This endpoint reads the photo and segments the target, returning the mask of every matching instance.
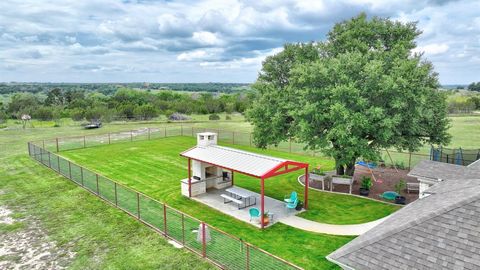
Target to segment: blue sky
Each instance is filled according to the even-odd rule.
[[[423,33],[418,40],[418,50],[425,52],[425,57],[433,62],[443,84],[469,83],[480,79],[480,1],[404,0],[377,1],[373,0],[323,1],[305,0],[289,1],[275,0],[261,1],[257,0],[235,1],[224,0],[210,1],[161,1],[71,0],[51,1],[29,0],[1,0],[0,5],[0,81],[109,82],[255,82],[263,58],[279,51],[285,42],[301,42],[325,39],[325,35],[334,23],[352,17],[363,11],[370,16],[377,15],[403,21],[417,21]]]

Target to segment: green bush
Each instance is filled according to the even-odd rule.
[[[83,110],[79,108],[78,108],[71,110],[70,115],[70,117],[75,121],[81,121],[85,118],[85,114]]]
[[[225,118],[225,120],[232,120],[232,119],[231,115],[227,114]]]
[[[369,177],[364,176],[362,177],[361,188],[368,190],[370,190],[371,186],[373,185],[372,181],[373,180]]]
[[[209,116],[209,120],[220,120],[220,116],[217,114],[210,114]]]
[[[35,112],[34,111],[33,118],[38,119],[44,121],[52,120],[54,117],[53,107],[49,107],[41,106],[43,107],[39,107]]]

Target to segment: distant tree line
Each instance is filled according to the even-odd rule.
[[[163,114],[168,116],[175,112],[183,114],[214,114],[222,112],[230,113],[235,112],[244,112],[249,105],[253,95],[246,92],[228,94],[198,93],[185,93],[168,90],[150,91],[126,88],[121,88],[110,94],[106,94],[99,91],[89,91],[81,89],[67,90],[57,87],[44,92],[18,92],[11,95],[8,102],[0,103],[0,119],[13,118],[17,119],[23,114],[30,114],[34,119],[47,120],[52,120],[69,117],[75,120],[89,120],[100,119],[104,121],[109,121],[116,118],[147,120]]]
[[[47,92],[55,88],[59,88],[65,91],[83,90],[97,92],[107,95],[111,95],[121,88],[125,88],[151,90],[170,90],[192,92],[210,92],[231,93],[244,91],[250,88],[249,84],[235,83],[0,83],[0,94],[9,94],[19,92],[25,92],[36,93]]]
[[[471,91],[475,91],[480,92],[480,82],[472,82],[472,83],[468,85],[467,89]]]

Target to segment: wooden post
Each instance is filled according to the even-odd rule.
[[[205,224],[204,222],[200,223],[202,224],[202,255],[205,259],[206,255],[206,237]]]
[[[249,145],[251,148],[252,144],[252,133],[249,133],[249,138],[250,136],[249,141]]]
[[[166,237],[167,234],[167,221],[166,208],[166,204],[163,204],[163,208],[164,212],[163,210],[164,220],[164,231]]]
[[[232,144],[235,144],[235,132],[232,132]]]
[[[42,148],[45,149],[45,140],[43,140],[42,143]]]
[[[168,128],[164,127],[164,137],[167,137],[167,129]]]
[[[99,177],[97,173],[96,176],[96,183],[97,195],[100,195],[99,190],[99,178],[98,180]]]
[[[69,167],[68,165],[69,169],[69,178],[72,179],[71,166],[71,162],[69,161],[68,163]]]
[[[409,160],[408,169],[411,170],[411,162],[412,152],[409,152]]]
[[[250,268],[250,255],[249,244],[247,243],[245,243],[246,247],[246,270],[249,270]]]
[[[148,140],[150,140],[151,136],[150,132],[151,134],[150,129],[150,128],[148,128]]]
[[[118,183],[114,182],[114,186],[115,200],[115,205],[118,206],[118,202],[117,189],[117,184]]]
[[[261,214],[260,218],[261,222],[261,227],[263,230],[264,226],[264,195],[264,179],[262,176],[261,181]]]
[[[309,178],[308,165],[305,169],[305,183],[304,200],[305,200],[304,204],[304,208],[307,209],[308,209],[308,194],[309,182]]]
[[[56,152],[59,152],[59,141],[57,136],[56,141]]]
[[[50,152],[46,152],[48,153],[48,156],[49,168],[51,168],[51,157]]]
[[[108,144],[111,144],[111,135],[112,134],[108,133]]]
[[[131,137],[130,135],[131,138],[131,141],[133,141],[133,130],[131,130],[131,135],[130,133]]]
[[[189,197],[192,197],[191,186],[191,160],[192,159],[188,158],[188,185]]]
[[[182,211],[182,244],[185,245],[185,225],[184,218],[184,214]]]
[[[232,169],[231,174],[232,187],[234,184],[234,172]]]
[[[137,191],[137,218],[140,219],[140,195]]]
[[[57,161],[58,171],[61,175],[60,162],[60,158],[57,154]]]
[[[194,134],[194,128],[193,125],[191,129],[192,129],[191,133],[193,138]]]
[[[83,140],[84,148],[86,148],[86,137],[84,134]]]
[[[84,182],[83,171],[83,167],[80,167],[81,181],[81,185],[84,186]]]

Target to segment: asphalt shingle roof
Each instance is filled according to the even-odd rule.
[[[327,258],[358,270],[365,269],[480,269],[480,179],[457,179],[441,181],[427,191],[432,194],[408,205],[374,228],[327,256]]]
[[[476,178],[480,179],[480,166],[465,166],[433,161],[427,160],[422,161],[411,170],[408,175],[410,176],[434,179],[461,179],[459,178],[468,179]]]

